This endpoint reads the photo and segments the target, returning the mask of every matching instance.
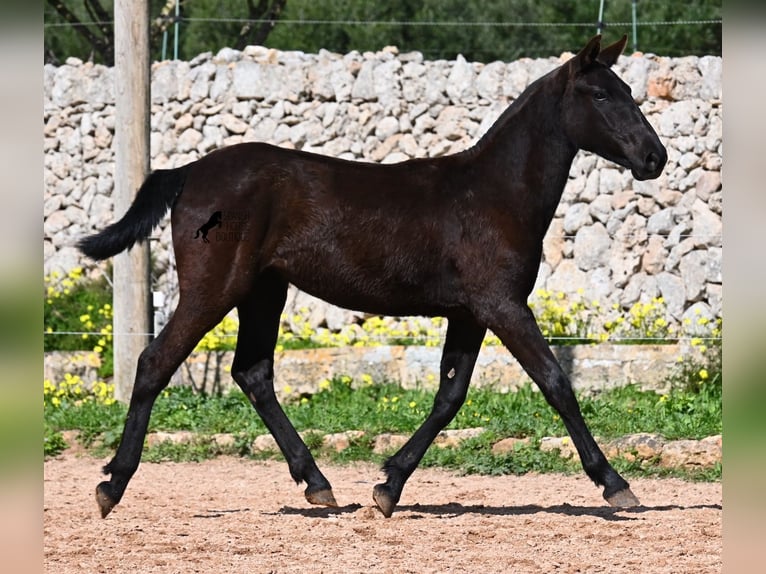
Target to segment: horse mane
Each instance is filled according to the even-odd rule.
[[[516,117],[525,110],[530,101],[537,105],[539,98],[536,96],[549,85],[554,83],[553,78],[562,68],[558,67],[547,74],[539,78],[533,82],[506,108],[492,125],[469,150],[472,154],[477,154],[492,144],[499,135],[507,129],[508,125],[513,123]]]

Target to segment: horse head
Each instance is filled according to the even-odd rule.
[[[623,51],[627,41],[627,35],[617,42],[602,49],[600,35],[592,38],[582,50],[562,67],[562,72],[566,77],[566,85],[562,101],[562,122],[567,136],[578,148],[590,151],[631,170],[633,176],[638,180],[654,179],[659,176],[667,160],[667,153],[654,130],[642,113],[632,97],[630,87],[610,69]]]

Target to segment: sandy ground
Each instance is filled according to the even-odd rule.
[[[446,470],[418,469],[406,485],[399,507],[390,519],[386,519],[372,506],[371,487],[382,479],[382,473],[373,465],[320,466],[332,484],[340,509],[311,507],[281,461],[264,462],[225,457],[200,463],[142,463],[123,500],[106,519],[100,519],[93,492],[101,478],[100,467],[106,462],[70,452],[44,463],[44,571],[52,573],[350,573],[612,573],[718,573],[722,567],[722,488],[720,483],[689,483],[672,479],[631,481],[632,489],[646,506],[617,512],[604,505],[600,492],[585,476],[529,475],[518,477],[458,476]]]

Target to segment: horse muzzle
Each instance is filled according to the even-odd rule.
[[[646,154],[640,164],[634,164],[631,168],[631,172],[634,178],[640,181],[658,178],[667,163],[667,152],[664,146],[660,143],[656,148]]]

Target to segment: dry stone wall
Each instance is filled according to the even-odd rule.
[[[168,61],[152,66],[151,147],[152,169],[180,166],[222,146],[253,140],[355,160],[389,163],[420,157],[436,157],[463,150],[477,140],[501,113],[530,83],[571,56],[481,64],[459,57],[453,61],[425,61],[420,53],[399,53],[392,47],[376,53],[308,54],[249,47],[242,52],[226,48],[216,54],[205,53],[188,62]],[[722,280],[722,124],[721,59],[716,57],[665,58],[639,54],[621,57],[614,70],[631,86],[634,96],[668,148],[669,160],[663,175],[655,181],[637,182],[626,169],[582,151],[572,165],[568,183],[545,241],[538,286],[567,293],[583,292],[586,299],[626,307],[662,295],[674,320],[700,315],[712,318],[721,316]],[[44,66],[44,258],[46,272],[89,265],[72,246],[76,239],[113,221],[114,119],[113,69],[69,59],[62,67]],[[168,217],[152,236],[155,289],[164,293],[166,314],[177,297]],[[303,293],[291,292],[287,312],[308,307],[311,325],[341,326],[356,316],[317,302]]]

